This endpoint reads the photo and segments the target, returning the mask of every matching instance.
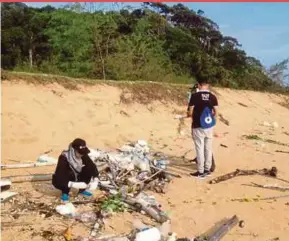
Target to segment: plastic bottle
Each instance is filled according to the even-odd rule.
[[[147,229],[136,234],[136,238],[135,241],[159,241],[161,240],[161,236],[160,232],[157,228],[153,227],[154,228]]]
[[[142,230],[148,229],[148,226],[146,225],[138,219],[134,219],[136,220],[133,220],[132,224],[135,229],[139,231],[144,231]]]
[[[160,232],[162,236],[162,238],[166,238],[165,239],[169,236],[169,233],[171,233],[171,221],[169,220],[165,221],[167,222],[162,223],[162,224],[159,228]]]
[[[176,233],[172,233],[168,238],[167,241],[176,241],[177,239],[177,234]]]

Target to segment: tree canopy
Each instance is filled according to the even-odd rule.
[[[2,68],[58,74],[62,74],[75,77],[84,77],[97,79],[158,81],[163,82],[191,83],[200,76],[207,78],[212,83],[220,86],[251,89],[264,90],[283,85],[282,81],[285,76],[283,70],[288,62],[284,61],[266,71],[258,59],[247,55],[236,38],[222,34],[217,23],[207,17],[202,10],[192,10],[182,4],[171,6],[158,2],[146,2],[138,9],[123,8],[119,10],[111,11],[97,10],[92,3],[88,5],[79,3],[64,8],[58,9],[48,6],[41,8],[28,7],[22,3],[3,3],[1,8],[2,34],[1,52]]]

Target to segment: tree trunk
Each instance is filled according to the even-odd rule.
[[[30,69],[32,69],[33,65],[33,52],[31,47],[29,50],[29,57]]]
[[[33,65],[33,51],[32,42],[33,38],[31,35],[30,40],[30,44],[29,53],[29,57],[30,69],[32,69]]]
[[[106,80],[105,66],[105,62],[102,54],[101,48],[99,43],[97,43],[97,46],[99,54],[100,59],[102,64],[102,68],[103,80]]]

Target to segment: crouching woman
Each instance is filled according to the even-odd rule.
[[[68,150],[63,152],[59,157],[57,166],[54,175],[53,173],[52,183],[54,187],[62,191],[61,201],[69,201],[69,193],[71,188],[79,189],[79,193],[83,195],[88,197],[92,195],[91,191],[95,190],[98,186],[99,178],[98,180],[99,173],[96,166],[92,161],[89,156],[90,150],[88,149],[84,140],[77,138],[70,144]]]

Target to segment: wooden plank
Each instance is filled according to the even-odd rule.
[[[41,167],[46,166],[54,166],[58,163],[48,162],[37,162],[33,163],[29,163],[15,164],[10,164],[0,165],[0,167],[2,170],[9,169],[29,168]],[[100,169],[104,169],[102,168],[109,166],[105,163],[100,163],[98,164],[95,165]]]
[[[40,167],[47,166],[54,166],[58,163],[41,163],[35,162],[37,163],[32,163],[16,164],[12,164],[2,165],[0,166],[3,170],[7,169],[11,169],[28,168]]]
[[[34,175],[29,175],[11,176],[5,178],[8,178],[13,183],[31,182],[45,181],[49,181],[52,180],[52,174],[36,174]]]
[[[10,180],[13,183],[31,182],[48,181],[52,180],[52,177],[53,173],[50,173],[46,174],[40,174],[28,175],[10,176],[5,177],[5,178]],[[98,167],[99,172],[102,172],[107,166],[108,165],[103,165]]]

